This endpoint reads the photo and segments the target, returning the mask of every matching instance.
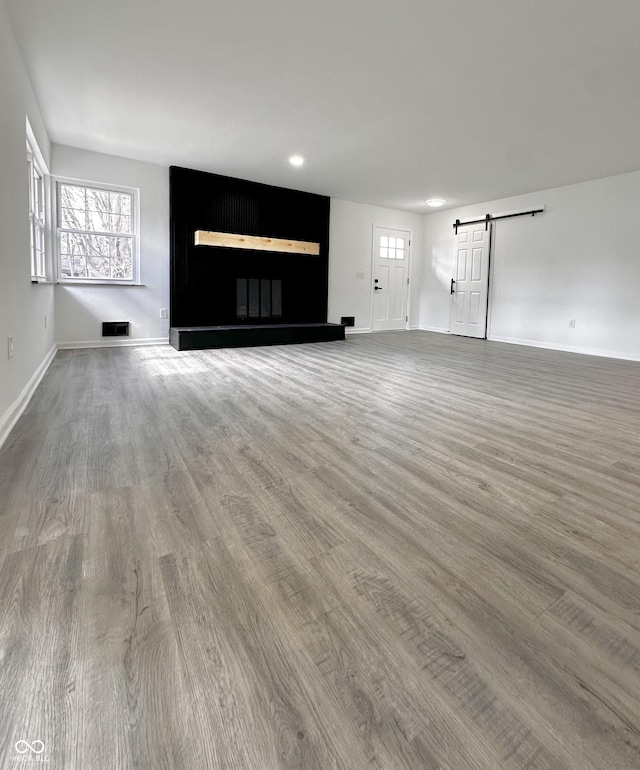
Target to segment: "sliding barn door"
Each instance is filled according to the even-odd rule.
[[[451,286],[450,333],[458,335],[481,338],[486,338],[488,303],[490,250],[491,246],[491,227],[483,223],[459,228],[455,238],[454,257],[455,273]]]

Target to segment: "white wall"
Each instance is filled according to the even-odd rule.
[[[640,209],[640,171],[622,175],[427,215],[425,220],[423,277],[420,301],[420,327],[449,331],[450,280],[453,275],[453,221],[545,206],[543,215],[495,222],[490,302],[490,339],[640,360],[640,252],[637,235],[638,213]],[[569,319],[576,319],[575,328],[569,328]]]
[[[26,165],[26,120],[28,116],[46,164],[50,159],[50,144],[30,82],[13,34],[4,3],[0,1],[0,445],[24,404],[27,395],[55,348],[54,333],[54,298],[53,285],[31,285],[28,209],[28,185]],[[13,337],[15,354],[10,360],[7,354],[7,339]],[[47,315],[47,329],[43,321]]]
[[[339,323],[342,316],[355,316],[355,331],[368,331],[372,329],[371,305],[372,293],[372,242],[374,225],[412,231],[412,244],[410,270],[409,326],[417,327],[419,319],[420,273],[422,263],[423,215],[414,214],[331,198],[329,277],[328,322]]]
[[[52,149],[52,173],[57,176],[136,188],[140,190],[140,277],[142,286],[71,285],[62,283],[56,287],[56,323],[57,339],[61,346],[114,344],[114,340],[104,340],[101,335],[101,321],[131,321],[130,337],[122,341],[130,343],[169,341],[169,321],[159,319],[160,308],[169,308],[169,168],[162,166],[53,144]]]

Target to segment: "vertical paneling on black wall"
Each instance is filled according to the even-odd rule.
[[[325,323],[327,315],[329,225],[330,201],[328,197],[177,167],[170,168],[171,280],[171,326],[230,325],[240,323],[273,323],[274,319],[239,319],[236,312],[237,279],[280,280],[282,288],[282,323]],[[285,254],[193,245],[196,229],[315,242],[320,242],[320,255]]]

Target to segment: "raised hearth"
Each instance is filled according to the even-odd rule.
[[[215,348],[254,346],[332,341],[345,339],[345,326],[341,324],[320,323],[292,324],[252,324],[216,326],[172,327],[170,331],[170,344],[177,350],[193,350]]]

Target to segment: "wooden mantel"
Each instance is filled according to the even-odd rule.
[[[213,246],[285,253],[305,254],[314,256],[318,256],[320,252],[320,243],[254,236],[198,230],[195,233],[195,246]]]

